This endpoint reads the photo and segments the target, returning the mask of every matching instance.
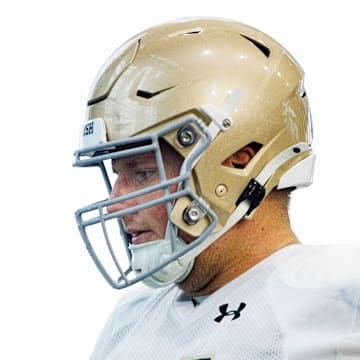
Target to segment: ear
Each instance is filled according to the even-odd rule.
[[[246,166],[254,156],[256,154],[256,150],[252,147],[248,145],[239,150],[224,161],[223,164],[225,166],[242,169],[246,167]]]

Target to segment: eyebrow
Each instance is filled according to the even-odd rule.
[[[148,162],[154,160],[156,163],[155,155],[152,153],[147,153],[143,154],[140,154],[144,156],[134,156],[127,160],[122,158],[112,159],[112,170],[116,169],[116,163],[122,160],[125,160],[122,167],[126,166],[124,167],[127,169],[133,169],[142,165],[150,163]]]

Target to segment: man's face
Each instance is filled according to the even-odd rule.
[[[134,192],[159,183],[160,179],[158,168],[154,153],[145,153],[143,154],[113,160],[112,165],[116,178],[110,198],[113,198]],[[187,279],[177,286],[189,293],[200,294],[213,280],[219,274],[228,267],[232,260],[220,254],[233,254],[232,250],[224,253],[224,247],[228,246],[225,241],[217,241],[197,256],[193,269]],[[122,222],[125,230],[131,237],[131,242],[135,245],[164,238],[168,219],[166,204],[159,204],[122,217]],[[170,146],[163,143],[161,147],[167,179],[176,177],[180,171],[183,160]],[[115,203],[107,208],[108,214],[160,198],[164,195],[161,189],[121,203]],[[253,156],[254,150],[245,147],[224,162],[224,166],[243,168]],[[194,239],[189,235],[179,230],[179,236],[189,243]],[[169,187],[171,193],[176,191],[177,184]]]
[[[116,175],[116,179],[110,197],[113,198],[134,192],[159,183],[160,179],[157,162],[153,152],[146,153],[112,160],[112,167],[113,171]],[[168,219],[166,204],[159,204],[122,217],[122,222],[125,230],[131,237],[131,241],[134,245],[164,238]],[[170,146],[163,143],[161,147],[166,174],[168,179],[172,178],[178,175],[182,164],[182,159]],[[106,209],[110,213],[121,210],[156,199],[164,195],[162,190],[158,190],[130,200],[120,203],[113,204]],[[177,184],[169,187],[169,192],[175,192],[177,188]]]

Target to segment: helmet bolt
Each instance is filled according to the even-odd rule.
[[[194,130],[191,126],[186,126],[179,130],[179,131],[177,135],[178,142],[183,146],[186,147],[190,146],[195,142],[196,138],[196,134]]]
[[[183,218],[185,222],[189,225],[194,225],[198,223],[205,215],[204,211],[196,201],[193,201],[185,210],[183,214]]]
[[[224,197],[226,194],[228,189],[227,189],[226,185],[223,184],[219,184],[216,188],[215,192],[218,197]]]
[[[230,127],[232,123],[231,120],[226,118],[226,120],[225,118],[222,122],[222,124],[224,128],[228,128]]]

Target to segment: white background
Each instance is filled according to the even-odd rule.
[[[292,206],[293,226],[302,242],[313,244],[347,242],[360,243],[359,229],[359,141],[360,27],[357,1],[224,0],[218,1],[129,1],[15,1],[4,2],[0,11],[0,96],[1,198],[0,256],[0,359],[88,359],[98,334],[120,294],[111,289],[100,276],[88,256],[76,228],[73,214],[76,208],[89,203],[89,198],[82,191],[82,181],[93,182],[95,187],[103,186],[100,178],[86,178],[80,169],[72,168],[73,152],[76,148],[79,125],[82,121],[89,88],[98,70],[114,50],[132,35],[155,24],[185,16],[215,16],[235,19],[261,29],[282,43],[305,68],[307,91],[311,103],[315,132],[314,146],[317,154],[317,164],[313,186],[294,194]]]

